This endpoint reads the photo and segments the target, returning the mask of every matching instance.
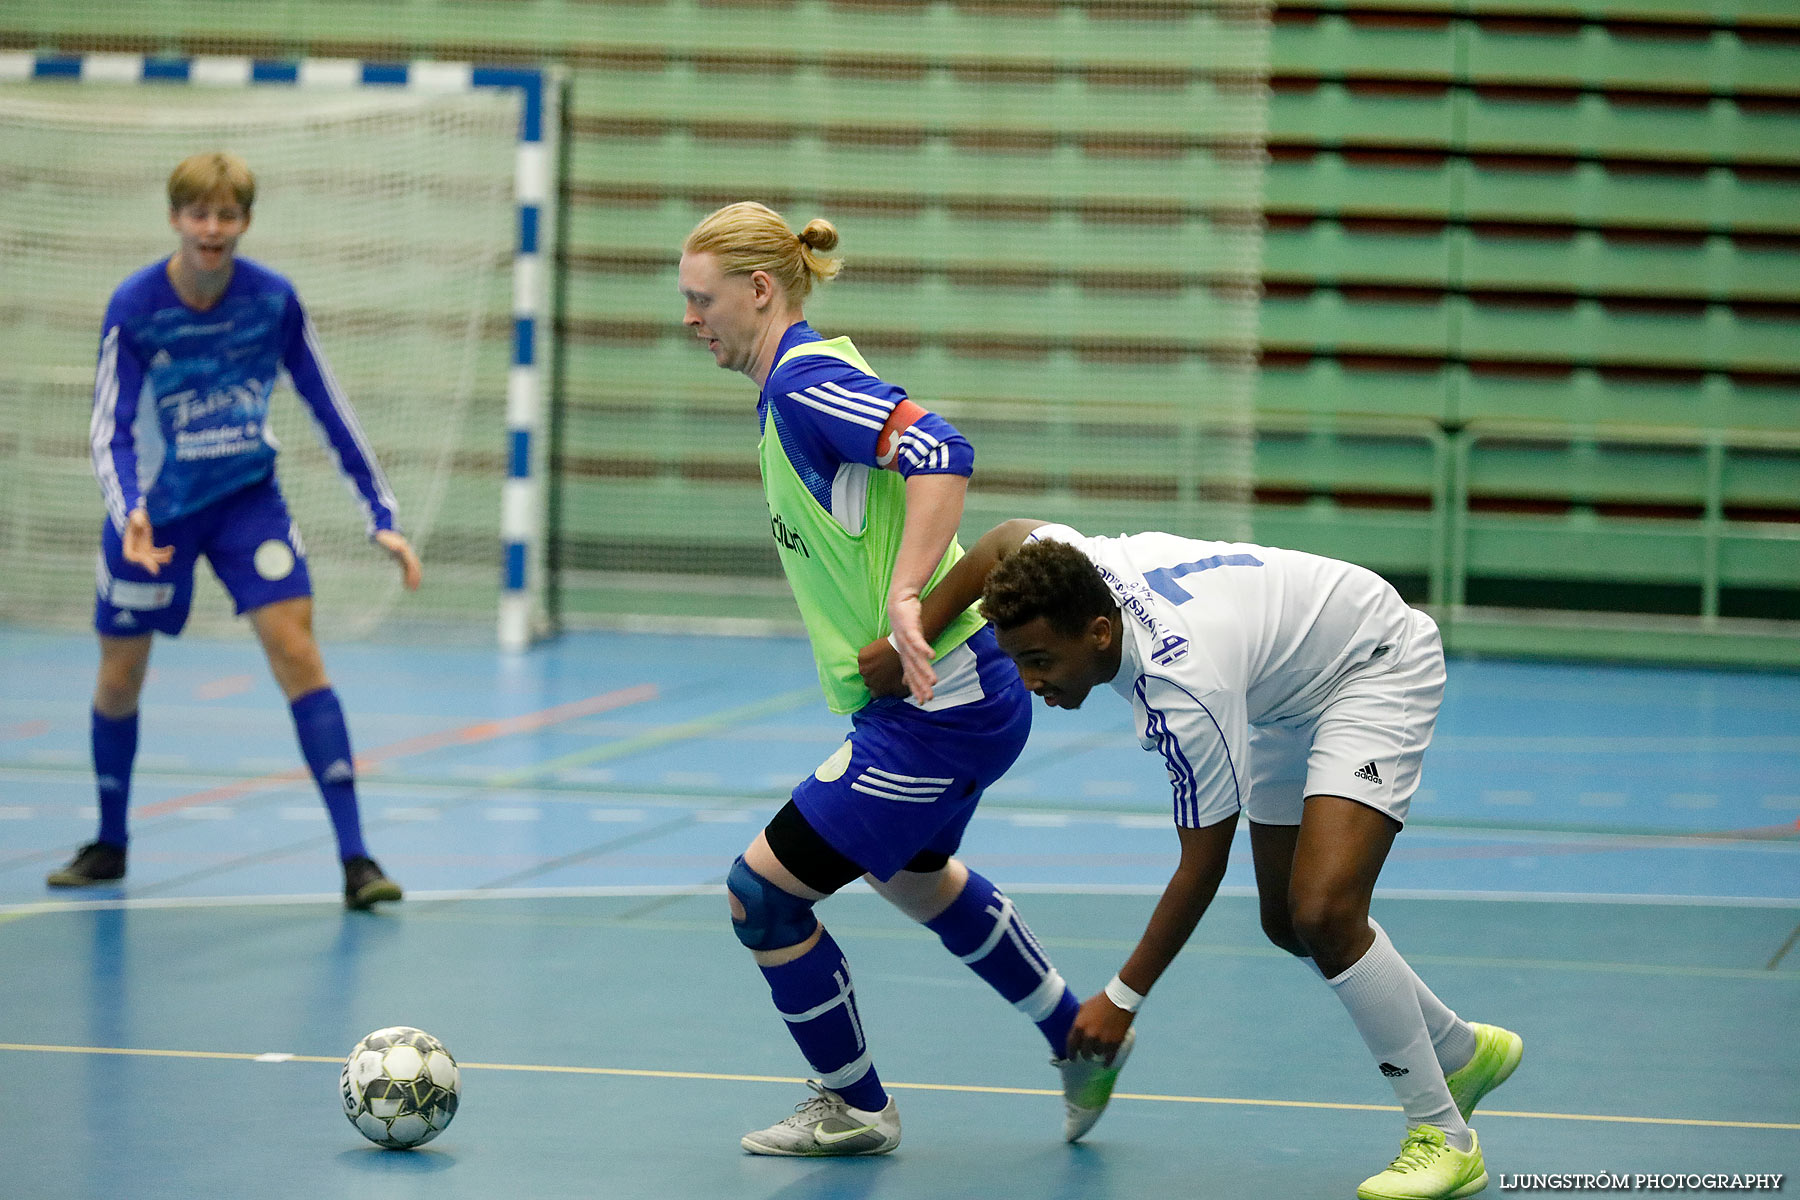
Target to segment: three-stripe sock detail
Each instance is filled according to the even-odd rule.
[[[1006,895],[981,875],[971,871],[961,894],[941,913],[926,924],[947,948],[1039,1028],[1057,1058],[1066,1055],[1068,1033],[1080,1005]]]

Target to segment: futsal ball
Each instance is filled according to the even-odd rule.
[[[364,1037],[349,1054],[341,1073],[341,1098],[346,1118],[369,1140],[388,1149],[407,1149],[429,1142],[449,1125],[457,1110],[460,1090],[459,1068],[448,1050],[433,1036],[415,1028],[401,1026],[380,1029]]]

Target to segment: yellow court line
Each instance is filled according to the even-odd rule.
[[[600,1067],[462,1062],[461,1069],[640,1078],[794,1084],[806,1082],[802,1077]],[[1767,1122],[1483,1109],[1483,1117],[1782,1131],[1800,1131],[1800,1122]],[[1113,1099],[1146,1102],[1378,1112],[1400,1112],[1399,1106],[1354,1103],[1114,1092]],[[110,1055],[245,1061],[257,1061],[262,1055],[252,1053],[0,1043],[0,1051]],[[996,1086],[883,1081],[889,1089],[1024,1096],[1062,1096],[1061,1090]],[[336,1065],[342,1062],[341,1058],[297,1054],[283,1057],[282,1061]]]

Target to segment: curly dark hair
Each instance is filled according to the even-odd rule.
[[[1119,605],[1093,563],[1079,550],[1064,542],[1048,540],[1023,545],[991,571],[982,594],[981,610],[984,617],[1002,631],[1015,628],[1042,616],[1059,635],[1076,636],[1096,617],[1112,615]]]

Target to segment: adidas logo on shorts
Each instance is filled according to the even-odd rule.
[[[1397,1078],[1409,1074],[1408,1069],[1396,1066],[1387,1062],[1383,1062],[1379,1064],[1379,1069],[1384,1076],[1391,1078]]]
[[[1371,760],[1352,773],[1355,777],[1372,783],[1379,784],[1383,782],[1378,772],[1375,762]]]

